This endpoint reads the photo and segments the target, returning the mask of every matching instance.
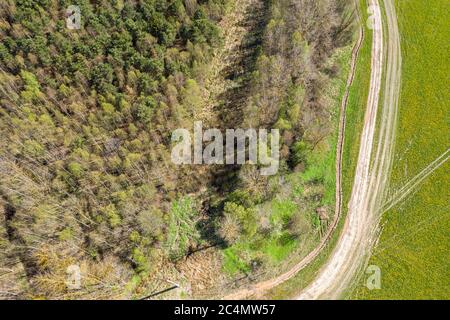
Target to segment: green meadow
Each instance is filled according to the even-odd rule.
[[[448,46],[450,35],[450,11],[446,0],[425,1],[421,0],[395,0],[400,31],[403,61],[402,70],[402,81],[395,151],[389,194],[392,194],[447,150],[450,145],[449,108],[450,97],[448,72],[450,64],[450,52]],[[431,174],[406,199],[384,214],[381,223],[383,232],[368,264],[380,266],[381,272],[381,290],[368,290],[365,286],[365,278],[364,274],[349,297],[355,299],[450,299],[450,247],[449,236],[450,224],[449,193],[450,186],[448,176],[450,165],[448,161]]]

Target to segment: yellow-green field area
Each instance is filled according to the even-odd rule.
[[[394,162],[389,193],[392,194],[420,172],[430,163],[446,151],[450,146],[449,106],[450,98],[448,70],[450,66],[450,52],[448,47],[450,36],[450,13],[448,0],[395,0],[400,30],[403,60],[402,73],[402,82]],[[446,162],[425,179],[405,200],[383,215],[381,237],[368,263],[381,267],[381,289],[369,291],[364,285],[366,276],[362,277],[350,298],[364,299],[450,299],[450,241],[449,175],[450,163]]]

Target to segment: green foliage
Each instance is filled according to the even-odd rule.
[[[236,204],[241,205],[245,207],[251,207],[255,204],[254,200],[248,191],[244,189],[236,189],[228,196],[228,200],[229,202],[233,202]]]
[[[143,98],[141,98],[139,103],[137,107],[137,118],[141,121],[145,123],[149,123],[152,119],[152,116],[154,112],[154,110],[156,106],[156,102],[154,98],[150,96]]]
[[[134,248],[132,251],[132,259],[135,265],[136,265],[135,269],[137,273],[141,273],[149,271],[150,263],[148,258],[140,248]]]
[[[298,238],[290,232],[289,227],[292,219],[298,211],[298,205],[294,202],[288,199],[276,199],[271,202],[269,220],[270,226],[259,226],[255,209],[247,209],[242,206],[229,202],[225,204],[224,214],[226,217],[231,216],[238,219],[241,227],[241,235],[236,242],[224,250],[224,270],[231,275],[241,272],[245,273],[251,270],[251,265],[262,258],[273,264],[277,263],[283,260],[295,249],[298,244]]]
[[[272,225],[276,228],[282,229],[286,227],[290,221],[293,215],[298,209],[298,205],[294,202],[288,199],[286,200],[274,200],[272,203],[272,211],[270,217],[270,221]]]
[[[176,197],[193,191],[202,182],[195,169],[174,167],[170,160],[170,135],[173,129],[192,123],[212,101],[206,100],[213,53],[222,41],[217,24],[228,8],[229,1],[221,0],[198,1],[166,0],[96,2],[81,0],[75,4],[81,7],[82,25],[81,30],[68,30],[59,11],[68,3],[28,0],[4,3],[0,16],[0,27],[3,38],[0,44],[0,89],[8,99],[2,99],[0,131],[1,165],[10,166],[0,172],[0,191],[13,190],[18,194],[9,200],[17,212],[12,222],[28,248],[27,255],[34,259],[40,247],[71,248],[67,254],[100,262],[110,256],[118,261],[114,273],[126,277],[133,289],[142,290],[156,254],[160,261],[175,260],[204,245],[214,245],[218,231],[222,228],[232,246],[224,250],[224,267],[229,274],[253,272],[254,267],[266,262],[271,266],[283,259],[295,248],[296,241],[290,229],[291,220],[298,215],[295,209],[299,204],[281,197],[278,203],[271,203],[275,190],[288,193],[279,179],[290,169],[286,164],[293,141],[306,140],[302,134],[314,131],[301,122],[304,110],[315,110],[312,106],[304,107],[309,101],[321,101],[320,84],[327,81],[320,67],[332,49],[322,51],[313,38],[323,39],[324,44],[333,44],[331,37],[338,26],[304,28],[292,36],[282,37],[293,33],[289,21],[301,21],[284,7],[288,2],[270,2],[257,19],[264,23],[268,13],[274,21],[262,36],[258,31],[245,39],[256,38],[245,44],[245,74],[235,82],[242,86],[255,70],[247,95],[258,114],[243,109],[242,123],[254,121],[255,127],[280,127],[283,131],[282,174],[272,179],[256,176],[254,170],[232,171],[234,186],[225,194],[214,194],[218,208],[225,210],[202,218],[194,200],[188,197]],[[306,200],[302,195],[307,187],[302,180],[296,199]],[[306,161],[310,158],[300,147],[297,162]],[[263,218],[259,211],[264,200],[269,202],[267,213]],[[55,271],[37,267],[36,275],[49,274]],[[30,218],[30,208],[39,208],[39,214]],[[306,67],[309,57],[317,57],[313,65]],[[247,57],[247,45],[255,54]],[[328,114],[328,110],[318,110],[317,115]],[[130,266],[140,275],[132,277]],[[199,234],[198,229],[212,234]],[[210,193],[198,197],[204,200]]]
[[[245,125],[251,127],[275,127],[281,130],[280,170],[277,177],[262,181],[254,177],[252,170],[240,170],[240,180],[235,191],[228,196],[225,203],[223,223],[230,221],[229,216],[237,218],[241,227],[241,233],[236,242],[230,242],[224,257],[225,269],[230,273],[249,272],[244,266],[272,266],[287,258],[294,251],[304,256],[321,237],[316,227],[319,222],[316,210],[319,205],[334,205],[335,181],[335,134],[340,95],[335,94],[345,82],[335,78],[348,76],[324,71],[326,66],[333,70],[339,70],[339,64],[349,62],[336,59],[340,51],[335,49],[352,38],[351,30],[342,32],[342,42],[333,39],[333,29],[338,28],[345,14],[346,5],[339,6],[333,14],[322,9],[319,2],[310,2],[303,4],[312,12],[322,12],[313,18],[320,22],[315,28],[307,28],[286,22],[303,20],[305,11],[290,10],[293,2],[273,1],[268,3],[268,13],[261,45],[254,52],[252,63],[253,72],[249,82],[250,99],[242,115]],[[297,246],[302,240],[302,247]]]
[[[232,276],[239,272],[248,273],[251,269],[249,263],[244,260],[241,256],[243,252],[240,248],[236,247],[231,247],[223,250],[224,262],[223,267],[225,272]]]
[[[190,114],[196,114],[199,110],[202,104],[202,97],[200,89],[197,83],[194,79],[188,79],[186,82],[185,86],[182,90],[182,100],[184,107],[188,109],[190,112]]]
[[[65,241],[70,240],[73,238],[73,230],[69,228],[64,228],[59,234],[59,238],[61,241]]]
[[[121,218],[114,204],[110,204],[104,208],[102,209],[103,213],[108,219],[110,226],[113,228],[117,227],[121,222]]]
[[[21,70],[20,74],[24,83],[24,89],[21,93],[22,98],[27,102],[30,102],[40,97],[41,97],[42,94],[40,90],[40,86],[34,74],[25,70]]]
[[[306,142],[302,140],[294,143],[292,147],[291,158],[291,162],[293,167],[301,163],[306,164],[308,156],[310,152],[310,148]]]
[[[148,237],[152,237],[158,240],[162,240],[163,236],[163,229],[165,225],[164,216],[163,212],[157,209],[147,210],[143,211],[139,214],[138,219],[139,225],[144,235]]]
[[[170,133],[182,123],[188,123],[202,107],[203,83],[196,80],[203,77],[212,56],[213,47],[220,43],[220,36],[213,15],[217,16],[225,9],[226,1],[206,1],[187,8],[183,0],[115,1],[110,3],[81,0],[76,3],[81,9],[82,24],[80,30],[68,30],[61,12],[71,3],[34,0],[2,3],[0,15],[0,66],[3,72],[0,76],[0,90],[7,99],[2,100],[0,132],[1,165],[9,164],[15,169],[10,171],[11,177],[0,173],[0,192],[7,188],[18,192],[30,201],[25,205],[21,197],[12,197],[11,201],[18,213],[15,217],[19,235],[27,233],[25,225],[36,234],[23,236],[26,247],[37,248],[65,241],[64,248],[76,248],[68,254],[98,259],[110,256],[120,259],[118,270],[134,267],[137,272],[146,271],[153,247],[163,247],[168,240],[170,250],[161,250],[161,259],[180,257],[201,243],[196,226],[199,215],[190,200],[180,200],[167,212],[177,192],[184,193],[190,181],[189,175],[183,180],[176,175],[170,161]],[[29,222],[29,210],[49,201],[52,215],[40,214],[41,218]],[[52,226],[46,230],[40,225],[45,222]],[[30,249],[29,257],[33,257],[36,249]],[[50,271],[42,269],[35,274]]]
[[[198,214],[192,199],[188,197],[173,202],[171,210],[167,238],[167,243],[169,254],[172,259],[175,259],[187,253],[190,245],[192,245],[199,239],[199,234],[196,228],[196,220]]]
[[[114,113],[115,109],[113,105],[109,103],[105,102],[101,103],[102,110],[107,114],[111,114]]]
[[[194,15],[194,19],[191,25],[187,26],[182,32],[185,39],[193,42],[194,43],[201,43],[208,42],[206,43],[217,45],[219,41],[219,30],[216,25],[211,22],[207,17],[203,9],[201,8],[196,11]]]
[[[93,87],[97,90],[102,93],[110,92],[114,90],[114,88],[112,85],[113,77],[113,70],[110,64],[103,63],[95,66],[92,70],[90,74],[90,78]]]
[[[267,254],[272,263],[277,263],[281,261],[287,257],[294,250],[298,244],[298,240],[287,232],[277,237],[273,237],[268,239],[264,244],[261,249],[265,254]]]
[[[251,238],[256,233],[257,229],[256,219],[254,210],[247,208],[232,202],[225,203],[224,212],[225,215],[229,215],[238,219],[242,228],[243,233],[246,238]]]
[[[44,147],[38,142],[34,140],[26,140],[24,143],[24,154],[33,158],[38,158],[44,155],[45,151]]]
[[[79,163],[75,162],[70,162],[67,167],[68,171],[76,178],[80,178],[83,176],[84,170],[83,166]]]

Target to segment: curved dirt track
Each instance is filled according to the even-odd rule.
[[[375,8],[372,53],[371,81],[356,173],[346,221],[343,232],[329,261],[322,269],[316,279],[299,295],[298,299],[333,299],[340,298],[363,266],[378,235],[377,233],[382,201],[385,196],[391,166],[395,135],[401,72],[401,59],[400,42],[397,21],[393,0],[384,1],[387,24],[383,27],[379,0],[371,0],[370,4]],[[376,137],[377,113],[384,70],[385,74],[384,93],[379,128]],[[383,69],[383,61],[386,61],[386,67]]]
[[[271,289],[290,279],[312,262],[317,257],[328,242],[332,235],[339,221],[342,210],[342,201],[343,197],[342,190],[342,160],[343,154],[346,119],[346,109],[348,102],[350,86],[352,86],[356,70],[356,65],[361,47],[364,39],[364,29],[360,25],[358,39],[353,48],[349,75],[347,80],[345,92],[341,103],[340,112],[339,127],[336,157],[336,205],[334,217],[326,233],[323,237],[318,246],[299,262],[286,272],[275,278],[260,282],[253,285],[249,288],[242,289],[224,297],[224,299],[242,299],[254,296],[259,296],[266,291]]]
[[[391,167],[397,117],[398,103],[401,80],[401,59],[400,40],[395,9],[392,0],[384,0],[384,5],[387,22],[383,29],[382,15],[379,0],[370,0],[368,4],[374,8],[373,21],[373,33],[371,79],[363,130],[361,137],[360,149],[353,188],[345,224],[339,240],[329,260],[312,283],[300,293],[297,299],[335,299],[341,297],[363,266],[378,236],[377,230],[381,213],[382,201],[386,194],[389,174]],[[243,289],[224,298],[226,299],[241,299],[252,296],[257,296],[289,279],[315,259],[330,237],[339,216],[342,198],[340,192],[340,174],[337,174],[337,193],[336,198],[337,214],[335,220],[320,245],[290,270],[276,278],[255,284],[251,288]],[[352,82],[358,48],[357,44],[352,63],[352,69],[348,85]],[[383,80],[384,80],[384,97],[381,114],[378,109],[380,102],[380,93]],[[343,144],[343,140],[339,138],[337,168],[340,173],[340,157],[339,151]],[[377,134],[377,115],[380,115],[380,122]],[[344,111],[347,98],[347,92],[343,100]],[[341,117],[340,136],[344,128]],[[385,80],[382,76],[384,71]]]

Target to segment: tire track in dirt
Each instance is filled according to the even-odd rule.
[[[391,169],[398,109],[398,101],[401,79],[401,56],[399,34],[394,5],[391,0],[384,1],[386,15],[387,19],[386,28],[383,29],[379,0],[372,0],[368,3],[375,8],[374,21],[374,32],[372,52],[372,60],[371,83],[362,138],[355,179],[347,217],[343,232],[329,261],[324,267],[315,280],[299,295],[298,299],[335,299],[341,297],[345,290],[350,286],[351,282],[362,268],[369,257],[369,253],[378,237],[378,227],[381,214],[380,206],[386,194],[389,175]],[[377,145],[374,144],[379,95],[382,81],[383,62],[386,58],[384,97]],[[387,32],[385,42],[386,50],[384,53],[383,32]],[[376,149],[372,159],[372,152],[376,145]]]
[[[342,201],[343,197],[342,188],[342,163],[346,121],[346,111],[348,102],[350,87],[352,86],[356,71],[356,66],[358,59],[360,50],[365,36],[364,29],[359,21],[359,34],[358,39],[353,48],[349,75],[347,80],[345,92],[341,103],[340,110],[339,128],[337,145],[336,172],[336,213],[325,235],[317,247],[287,272],[275,278],[258,283],[249,288],[242,289],[223,298],[227,300],[238,299],[242,299],[257,295],[260,296],[265,292],[277,286],[290,279],[307,266],[319,255],[330,239],[339,221],[342,211]],[[356,4],[358,20],[360,21],[359,5]]]
[[[381,208],[381,214],[388,211],[407,197],[411,193],[430,175],[438,169],[449,160],[450,156],[450,149],[448,149],[426,167],[418,174],[412,178],[406,183],[390,197],[388,201],[385,202]]]

